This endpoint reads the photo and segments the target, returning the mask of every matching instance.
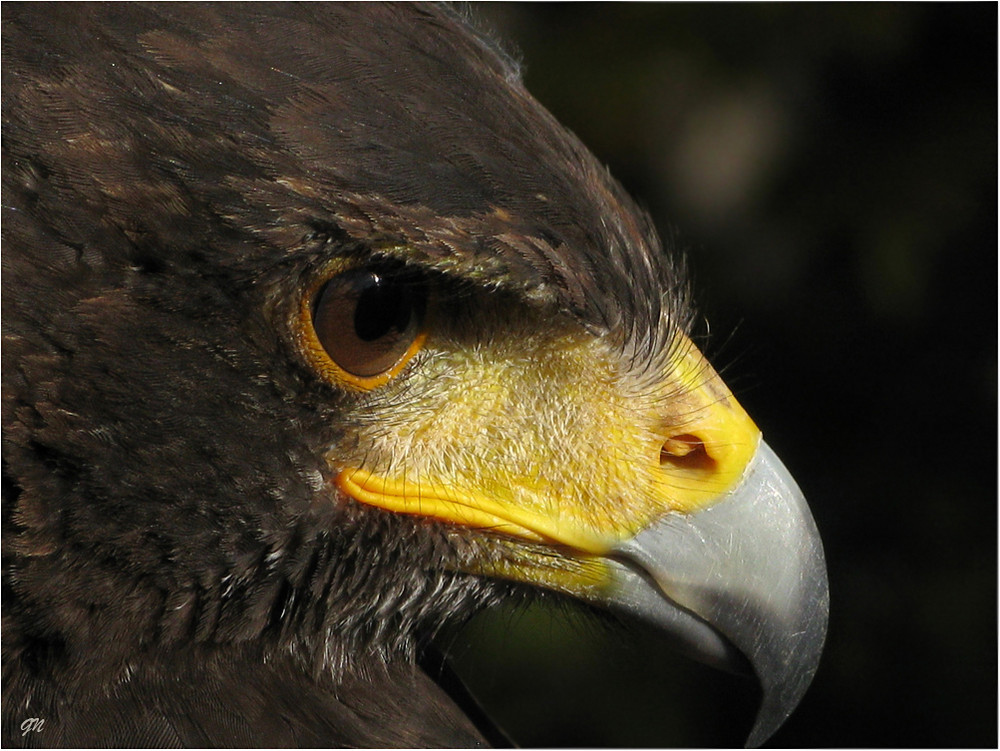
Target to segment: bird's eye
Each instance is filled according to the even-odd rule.
[[[336,369],[332,374],[336,380],[364,389],[374,388],[384,383],[397,373],[419,349],[424,337],[423,323],[426,306],[426,288],[410,275],[397,271],[364,268],[348,271],[335,276],[321,287],[311,307],[311,321],[316,340]]]

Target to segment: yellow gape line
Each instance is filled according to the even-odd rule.
[[[537,514],[525,509],[498,502],[480,493],[459,490],[452,487],[425,482],[410,482],[388,479],[359,468],[348,468],[337,475],[336,484],[344,493],[361,502],[393,512],[429,517],[469,527],[490,529],[532,542],[556,543],[586,554],[601,555],[608,552],[616,541],[603,539],[586,531],[568,528],[555,519]]]

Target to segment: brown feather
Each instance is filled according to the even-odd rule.
[[[412,663],[418,644],[442,624],[505,595],[503,587],[454,572],[478,552],[477,543],[445,530],[316,499],[332,478],[323,451],[343,435],[339,396],[309,377],[276,324],[312,267],[336,254],[388,255],[487,290],[503,286],[514,299],[615,337],[642,362],[655,362],[685,319],[681,278],[660,248],[649,222],[583,146],[526,93],[510,60],[448,8],[421,4],[28,4],[6,6],[3,19],[4,631],[4,745],[473,745],[479,738],[452,703]],[[19,723],[30,716],[46,717],[48,734],[22,738]]]

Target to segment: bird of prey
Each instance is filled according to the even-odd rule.
[[[662,247],[650,222],[592,155],[526,92],[514,61],[448,6],[418,4],[12,4],[3,15],[3,744],[11,746],[477,746],[485,733],[420,660],[438,628],[526,590],[552,592],[657,624],[684,648],[711,664],[755,672],[764,692],[751,743],[763,742],[793,709],[813,676],[826,630],[827,586],[820,541],[802,495],[735,398],[692,343],[682,270]]]

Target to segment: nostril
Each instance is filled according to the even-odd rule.
[[[692,470],[712,470],[716,465],[716,461],[709,454],[703,441],[693,434],[681,434],[667,439],[661,447],[660,456],[660,466],[665,468],[670,467]]]

